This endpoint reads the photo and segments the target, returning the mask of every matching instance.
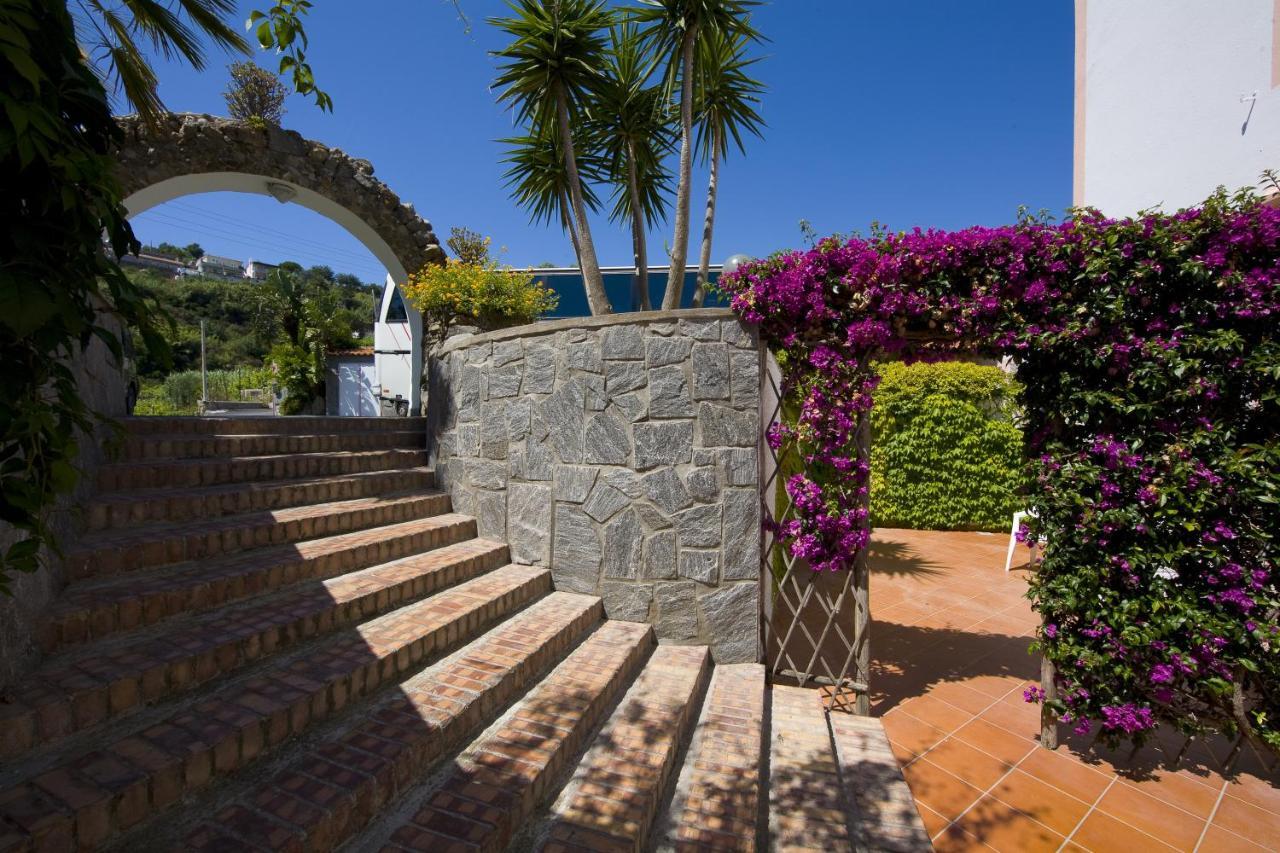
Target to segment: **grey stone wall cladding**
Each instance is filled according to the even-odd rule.
[[[665,641],[709,643],[717,662],[756,661],[760,527],[758,489],[759,351],[755,334],[727,312],[702,311],[687,319],[674,312],[653,313],[642,319],[592,320],[590,328],[568,328],[561,322],[452,343],[429,366],[429,411],[436,421],[431,457],[440,483],[451,491],[457,510],[478,517],[481,535],[508,541],[515,562],[550,566],[558,589],[601,595],[610,618],[651,622]]]

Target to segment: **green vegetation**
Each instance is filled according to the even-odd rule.
[[[288,91],[276,75],[249,61],[231,63],[228,68],[231,79],[224,94],[230,116],[263,129],[269,126],[279,127],[285,112],[284,101]]]
[[[1012,513],[1021,507],[1019,495],[1024,465],[1021,430],[1013,423],[1019,385],[1000,368],[963,362],[915,363],[888,362],[876,366],[881,379],[873,397],[871,464],[871,516],[875,526],[933,529],[1007,530]]]

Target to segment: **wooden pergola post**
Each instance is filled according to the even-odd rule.
[[[859,508],[865,511],[861,523],[862,528],[868,535],[868,540],[855,557],[853,582],[855,607],[854,622],[854,641],[856,645],[854,681],[866,687],[856,697],[854,711],[857,715],[868,716],[870,712],[869,694],[871,659],[869,637],[871,621],[869,611],[869,567],[868,562],[870,523],[869,514],[870,492],[870,457],[871,435],[869,412],[863,412],[860,417],[856,442],[858,463],[865,466],[868,473],[863,494],[859,501]]]

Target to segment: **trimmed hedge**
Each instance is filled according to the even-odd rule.
[[[874,526],[951,530],[956,529],[1007,530],[1012,513],[1022,506],[1018,493],[1025,464],[1021,431],[1013,421],[1020,386],[1000,368],[964,362],[918,363],[888,362],[877,365],[880,382],[874,393],[875,406],[872,410],[871,515]]]

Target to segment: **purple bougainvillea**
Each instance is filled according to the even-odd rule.
[[[1058,667],[1056,710],[1081,733],[1099,726],[1105,738],[1141,740],[1162,722],[1189,732],[1241,730],[1260,746],[1280,748],[1280,637],[1275,545],[1280,531],[1280,356],[1280,212],[1246,191],[1232,196],[1220,191],[1195,209],[1116,220],[1082,209],[1061,225],[1028,218],[1008,227],[875,234],[868,238],[827,239],[810,250],[779,253],[724,277],[720,284],[743,319],[756,324],[784,370],[784,393],[798,416],[770,432],[771,443],[798,447],[808,465],[785,483],[796,514],[777,528],[793,553],[817,571],[847,570],[867,541],[865,504],[870,474],[856,447],[857,426],[871,405],[876,382],[871,360],[888,356],[935,358],[963,350],[1016,360],[1029,460],[1029,537],[1048,542],[1028,591],[1045,622],[1037,645]],[[1046,701],[1038,689],[1027,700]]]

